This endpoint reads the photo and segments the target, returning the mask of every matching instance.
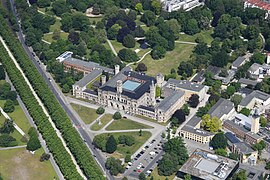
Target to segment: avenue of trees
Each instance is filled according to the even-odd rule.
[[[72,126],[70,120],[65,112],[61,107],[41,76],[26,54],[19,41],[15,37],[9,28],[6,21],[1,14],[0,21],[1,35],[4,39],[9,47],[38,95],[44,104],[57,128],[61,131],[63,137],[66,142],[68,147],[84,173],[89,178],[98,179],[102,178],[102,174],[99,168],[93,159],[91,154],[76,130]],[[79,174],[68,153],[65,149],[61,141],[56,134],[52,126],[48,121],[48,117],[44,113],[42,109],[33,95],[30,89],[26,83],[20,72],[16,67],[3,46],[2,44],[0,47],[0,51],[2,62],[10,78],[33,119],[34,119],[39,131],[43,136],[51,153],[54,155],[55,160],[66,179],[82,179]]]

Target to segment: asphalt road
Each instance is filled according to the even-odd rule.
[[[55,96],[62,107],[64,109],[74,125],[74,126],[79,127],[80,127],[80,123],[79,122],[72,113],[71,111],[62,99],[57,90],[52,84],[46,74],[46,71],[42,69],[39,63],[40,62],[39,58],[34,56],[30,49],[25,43],[24,37],[22,31],[21,26],[19,26],[19,28],[18,37],[25,51],[45,81]],[[84,140],[94,158],[101,167],[105,176],[109,179],[114,179],[105,168],[105,163],[100,155],[92,143],[92,141],[85,130],[82,128],[76,128],[79,133]],[[18,24],[19,24],[19,20],[15,8],[14,0],[10,0],[11,6],[12,11],[16,18]]]

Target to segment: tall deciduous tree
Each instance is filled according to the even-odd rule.
[[[212,147],[214,148],[212,149],[225,149],[227,146],[227,140],[224,134],[222,133],[219,133],[215,134],[215,135],[210,142],[209,146],[210,145]]]
[[[108,153],[112,153],[116,151],[117,147],[117,143],[113,135],[111,135],[108,139],[106,145],[106,152]]]
[[[215,117],[210,118],[212,117],[208,114],[207,114],[202,117],[202,121],[201,126],[205,129],[211,132],[215,132],[219,131],[222,126],[220,125],[222,125],[222,121],[216,117]]]

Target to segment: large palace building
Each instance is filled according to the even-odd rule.
[[[91,66],[93,62],[87,62],[73,58],[69,56],[68,58],[58,59],[66,68],[70,64],[65,62],[66,61],[70,62],[72,58],[73,66],[72,68],[78,71],[84,72],[85,74],[84,78],[77,82],[73,86],[73,95],[77,98],[81,98],[86,99],[105,107],[109,107],[131,113],[148,117],[156,120],[160,122],[166,122],[173,114],[176,110],[181,108],[188,98],[193,94],[198,94],[201,101],[204,97],[209,87],[200,84],[196,84],[189,81],[184,81],[172,79],[165,81],[163,75],[159,74],[154,78],[138,72],[132,71],[131,67],[125,67],[120,72],[120,68],[117,64],[114,70],[109,68],[103,67],[95,63],[95,65]],[[161,88],[161,97],[157,97],[156,91]],[[86,62],[88,69],[86,72],[82,65],[83,63],[86,67]],[[63,58],[63,55],[59,56]]]

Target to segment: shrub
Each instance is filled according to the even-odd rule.
[[[115,112],[113,116],[113,119],[118,120],[122,118],[122,116],[120,112]]]
[[[96,111],[97,114],[103,114],[105,111],[106,110],[102,107],[99,107]]]

